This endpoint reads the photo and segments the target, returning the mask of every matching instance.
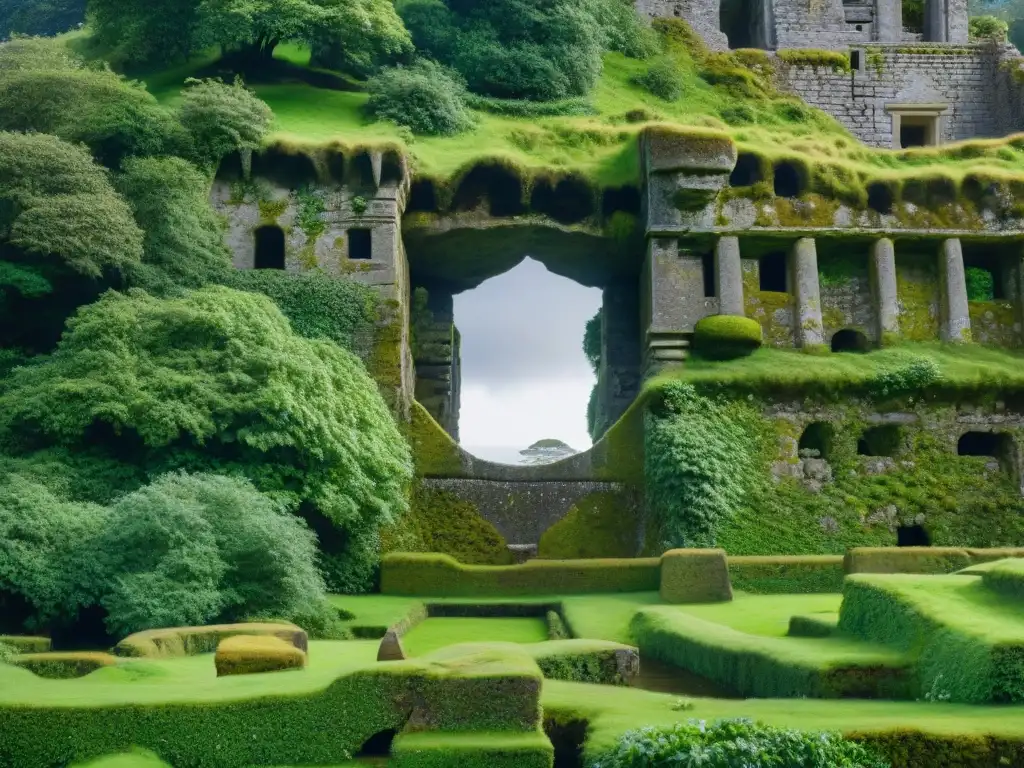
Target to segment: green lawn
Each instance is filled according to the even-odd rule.
[[[468,643],[500,641],[518,643],[535,643],[548,641],[547,624],[539,618],[428,618],[410,631],[402,640],[403,646],[408,655],[420,656],[450,645]]]
[[[777,637],[786,636],[790,617],[801,614],[832,613],[838,611],[842,598],[840,594],[764,595],[737,593],[732,602],[701,605],[680,606],[679,611],[750,634]]]

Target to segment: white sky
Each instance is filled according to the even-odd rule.
[[[509,462],[518,461],[518,452],[540,439],[553,438],[561,440],[580,451],[592,445],[586,427],[586,407],[595,378],[581,348],[585,324],[601,307],[601,290],[583,287],[568,279],[549,273],[541,263],[528,259],[512,270],[486,282],[476,289],[455,296],[455,322],[462,336],[462,393],[459,425],[462,446],[481,458]]]

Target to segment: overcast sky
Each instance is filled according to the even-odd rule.
[[[550,273],[541,263],[528,259],[514,269],[455,297],[455,322],[462,336],[462,386],[460,432],[462,446],[481,458],[510,462],[518,460],[518,451],[543,438],[560,439],[579,451],[591,447],[586,426],[586,407],[595,378],[581,348],[585,324],[601,307],[601,290],[583,287],[568,279]]]

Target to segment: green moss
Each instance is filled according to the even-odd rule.
[[[782,49],[777,52],[778,57],[784,62],[792,66],[806,66],[818,68],[827,68],[837,72],[851,72],[850,55],[836,51],[815,49]]]
[[[590,494],[573,505],[568,514],[544,533],[539,541],[538,556],[547,559],[621,558],[636,556],[638,547],[639,521],[635,506],[624,502],[622,494],[601,491]]]
[[[276,224],[278,219],[287,210],[289,203],[289,198],[274,200],[266,200],[262,199],[258,201],[258,205],[261,223],[266,224]]]
[[[900,314],[899,319],[901,336],[908,341],[929,341],[937,339],[939,335],[939,279],[936,259],[926,254],[901,253],[897,259],[896,272]]]
[[[444,490],[426,487],[419,481],[412,494],[410,513],[398,526],[382,534],[382,551],[435,552],[449,555],[464,563],[482,565],[509,565],[513,559],[505,541],[493,525],[483,518],[474,504]]]
[[[983,344],[1012,348],[1018,347],[1020,342],[1020,334],[1015,328],[1018,316],[1016,304],[1005,301],[969,301],[969,314],[971,322],[971,338]]]
[[[763,333],[761,325],[756,321],[746,317],[723,315],[716,315],[703,318],[696,324],[694,335],[694,349],[703,357],[710,359],[731,359],[749,354],[761,346]]]
[[[445,431],[419,403],[413,402],[412,413],[408,436],[412,451],[417,476],[448,477],[461,477],[465,475],[459,447]]]

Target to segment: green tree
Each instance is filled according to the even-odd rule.
[[[238,474],[249,478],[259,489],[315,522],[335,588],[366,589],[377,556],[376,539],[380,526],[400,518],[407,510],[406,488],[412,476],[409,450],[374,383],[356,357],[332,343],[300,338],[268,298],[221,287],[206,287],[180,298],[160,300],[139,291],[126,295],[110,293],[72,318],[55,354],[37,364],[15,370],[0,397],[0,439],[16,456],[48,445],[74,451],[89,447],[156,473],[178,469]]]
[[[177,113],[178,119],[191,137],[193,158],[202,165],[214,171],[222,159],[230,153],[255,150],[262,144],[273,119],[272,111],[237,79],[231,86],[212,79],[202,80],[188,79]]]
[[[109,51],[109,58],[116,63],[136,63],[141,62],[164,63],[183,59],[193,52],[193,39],[197,32],[199,0],[88,0],[88,14],[98,47]]]
[[[362,76],[369,75],[383,64],[397,61],[413,52],[412,41],[391,0],[324,0],[325,5],[337,12],[335,23],[315,33],[311,40],[313,47],[313,63]]]
[[[0,0],[0,41],[13,34],[42,35],[58,35],[84,22],[86,0]]]
[[[144,232],[144,255],[140,263],[130,265],[125,271],[128,283],[154,293],[168,294],[183,288],[193,288],[227,279],[231,266],[230,255],[224,243],[222,225],[209,202],[209,180],[197,168],[181,158],[136,158],[128,160],[114,182],[131,207],[137,222]]]

